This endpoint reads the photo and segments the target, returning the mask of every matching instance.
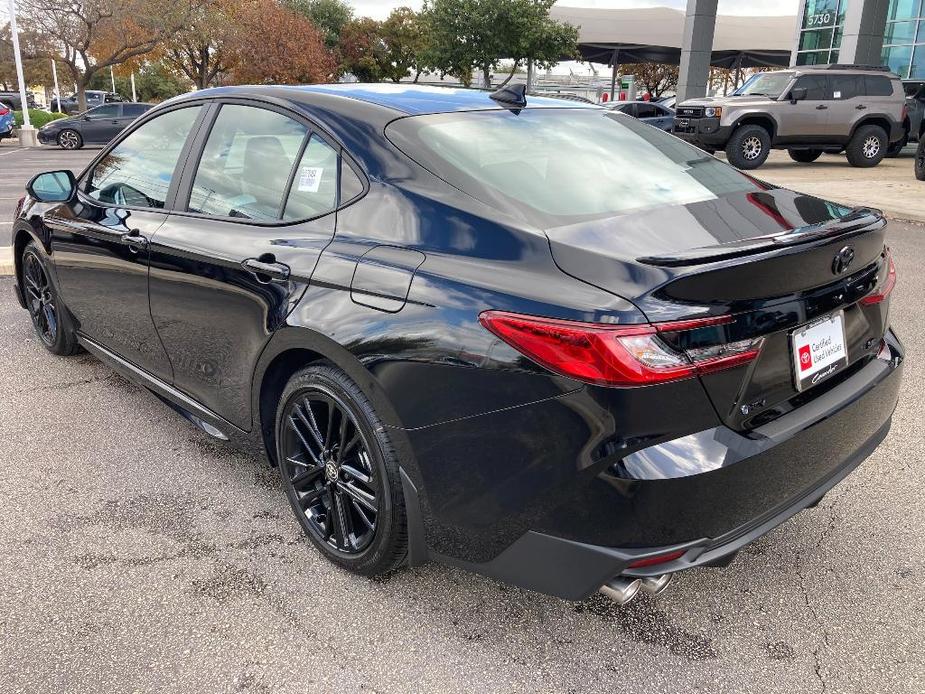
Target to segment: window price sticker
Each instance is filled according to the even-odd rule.
[[[300,172],[297,189],[301,192],[306,192],[315,193],[319,191],[321,181],[324,169],[320,167],[302,167]]]

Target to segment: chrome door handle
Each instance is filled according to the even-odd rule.
[[[827,106],[823,105],[817,105],[816,108],[816,110],[827,110],[828,108]]]
[[[130,251],[136,253],[144,249],[147,245],[148,239],[140,234],[140,233],[137,229],[133,229],[122,236],[122,242],[129,247]]]
[[[864,105],[858,105],[854,108],[856,108],[856,110],[865,110],[868,108]]]
[[[242,267],[256,277],[259,282],[266,283],[273,281],[281,281],[288,280],[290,273],[290,268],[285,264],[276,262],[275,260],[261,260],[257,258],[249,258],[241,262]]]

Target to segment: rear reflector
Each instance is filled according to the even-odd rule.
[[[887,252],[887,273],[885,278],[875,292],[862,298],[859,303],[863,305],[874,305],[882,302],[889,297],[895,286],[897,279],[897,275],[895,266],[891,252]]]
[[[688,331],[730,322],[732,318],[726,317],[668,323],[619,326],[544,318],[497,311],[485,311],[479,317],[482,325],[516,350],[555,373],[592,384],[619,387],[635,387],[679,380],[738,366],[754,360],[760,352],[763,337],[681,352],[675,350],[659,338],[659,333]]]
[[[638,560],[633,562],[628,565],[628,568],[639,568],[666,563],[673,561],[684,555],[685,550],[679,550],[668,553],[654,556]]]

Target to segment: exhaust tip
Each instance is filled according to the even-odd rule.
[[[623,606],[635,598],[642,586],[642,581],[639,579],[635,579],[617,576],[599,589],[602,594],[606,596],[619,605]]]
[[[641,578],[641,588],[651,595],[658,595],[668,588],[671,583],[673,578],[673,574],[664,574],[660,576]]]

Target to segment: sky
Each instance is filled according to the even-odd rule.
[[[719,0],[719,14],[754,15],[796,15],[800,0]],[[684,10],[687,0],[560,0],[559,5],[601,8],[671,7]],[[353,5],[356,15],[384,19],[393,8],[400,6],[409,6],[416,10],[420,8],[421,0],[348,0]]]

